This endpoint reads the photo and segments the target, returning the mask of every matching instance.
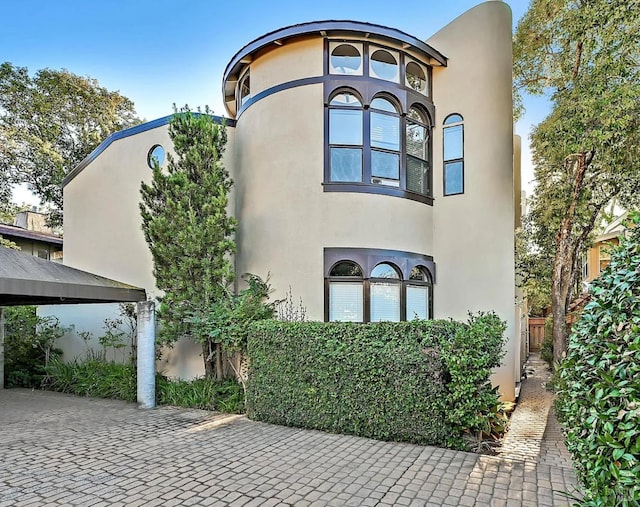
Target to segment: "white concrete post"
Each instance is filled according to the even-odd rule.
[[[4,389],[4,354],[5,332],[4,308],[0,306],[0,389]]]
[[[155,407],[155,305],[153,301],[137,302],[137,399],[139,408],[147,409]]]

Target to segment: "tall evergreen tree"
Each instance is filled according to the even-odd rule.
[[[534,129],[531,138],[537,184],[530,204],[533,240],[542,258],[553,259],[551,274],[551,294],[554,325],[554,359],[561,359],[566,349],[565,313],[580,269],[580,257],[607,207],[614,199],[626,206],[635,206],[640,192],[640,18],[640,0],[532,0],[528,11],[518,24],[514,40],[514,87],[530,93],[550,95],[553,105],[551,114]]]
[[[223,304],[231,296],[230,288],[235,276],[231,257],[236,249],[232,236],[236,229],[236,220],[227,214],[228,196],[233,183],[221,160],[227,140],[226,127],[215,122],[207,107],[206,114],[194,113],[186,106],[173,116],[168,129],[176,156],[168,155],[168,166],[166,172],[155,162],[152,183],[141,185],[142,201],[140,205],[144,234],[154,260],[154,273],[157,287],[163,291],[159,313],[161,325],[160,340],[168,344],[186,335],[202,344],[206,375],[211,378],[215,374],[220,379],[222,375],[221,343],[214,343],[204,324],[217,305]]]

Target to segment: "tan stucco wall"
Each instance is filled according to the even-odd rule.
[[[253,96],[270,87],[298,79],[323,75],[323,41],[321,37],[311,39],[286,43],[282,46],[277,47],[258,58],[250,64],[251,80],[251,95]]]
[[[236,196],[237,200],[236,216],[240,217],[237,239],[238,245],[237,265],[238,273],[250,272],[262,276],[271,273],[271,283],[275,290],[274,297],[282,298],[291,285],[294,298],[302,297],[309,320],[324,320],[323,247],[355,247],[392,249],[432,255],[433,245],[431,218],[434,209],[424,204],[395,197],[370,194],[323,192],[324,128],[324,108],[322,100],[322,85],[318,84],[286,90],[270,96],[249,107],[238,120],[236,143],[238,164]]]
[[[166,124],[114,142],[64,187],[65,264],[103,276],[144,288],[151,299],[158,295],[152,272],[152,258],[142,233],[139,206],[141,181],[150,182],[152,172],[147,163],[148,150],[155,144],[161,144],[167,152],[171,152],[171,142]],[[59,307],[41,308],[39,313],[57,315],[64,327],[74,327],[60,342],[66,358],[72,358],[86,353],[86,346],[76,331],[89,331],[94,335],[93,347],[97,348],[96,339],[104,333],[104,318],[118,318],[118,305],[75,305]],[[171,376],[194,376],[203,374],[202,360],[198,356],[199,346],[185,341],[166,351],[157,368]],[[233,167],[233,148],[234,128],[227,128],[229,139],[223,161],[228,169]],[[187,349],[195,351],[193,355],[179,353]]]
[[[506,399],[513,399],[515,378],[513,364],[517,362],[515,311],[513,158],[511,17],[510,8],[502,1],[492,1],[478,5],[449,24],[427,41],[448,57],[448,68],[433,68],[433,94],[437,109],[436,129],[434,135],[434,188],[435,192],[434,219],[435,257],[438,264],[438,282],[434,293],[435,316],[464,319],[468,311],[493,310],[508,323],[507,336],[509,340],[502,367],[497,370],[493,379]],[[460,113],[464,119],[464,195],[442,197],[442,122],[450,113]]]

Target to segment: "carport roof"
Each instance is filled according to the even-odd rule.
[[[130,302],[146,300],[146,293],[144,289],[119,282],[57,263],[34,257],[18,251],[0,247],[0,306],[70,304],[91,303]]]

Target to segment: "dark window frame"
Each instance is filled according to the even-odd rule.
[[[443,196],[463,195],[465,192],[465,175],[464,152],[465,140],[464,117],[458,113],[451,113],[445,117],[443,122],[442,139],[443,169],[442,177],[443,187]],[[445,135],[447,128],[460,127],[461,129],[461,147],[462,157],[451,159],[445,159],[445,147],[446,139]],[[447,166],[451,165],[461,163],[461,192],[447,192]],[[455,116],[460,117],[460,120],[449,124],[446,121]]]
[[[363,283],[363,322],[371,322],[371,284],[378,282],[392,282],[400,284],[400,321],[406,321],[406,294],[408,286],[428,286],[428,319],[433,320],[433,302],[436,268],[432,256],[409,252],[381,249],[357,248],[342,248],[324,248],[324,321],[329,323],[330,302],[329,297],[330,283],[351,282],[357,281]],[[346,261],[357,264],[363,273],[363,277],[345,276],[331,276],[332,269],[338,264]],[[382,263],[390,264],[396,268],[401,279],[373,278],[370,275],[374,267]],[[427,281],[411,280],[411,270],[416,267],[422,267],[426,272]]]
[[[422,62],[398,49],[367,41],[342,39],[325,39],[324,50],[324,132],[325,142],[323,192],[349,192],[388,195],[433,205],[433,135],[435,108],[432,101],[432,89],[431,66]],[[363,106],[363,176],[361,182],[337,182],[331,181],[329,133],[329,103],[336,94],[347,91],[361,98]],[[371,176],[370,113],[371,100],[378,97],[385,98],[398,105],[400,142],[399,164],[400,180],[398,187],[372,182]],[[429,140],[429,159],[425,161],[428,172],[425,184],[427,193],[420,193],[407,189],[407,155],[406,151],[407,111],[414,105],[425,111],[431,125],[427,125]],[[351,75],[329,74],[329,46],[330,42],[357,43],[363,46],[363,75]],[[399,57],[399,83],[369,76],[369,61],[370,45],[397,53]],[[426,95],[406,86],[406,62],[409,60],[421,63],[426,69],[428,82]]]

